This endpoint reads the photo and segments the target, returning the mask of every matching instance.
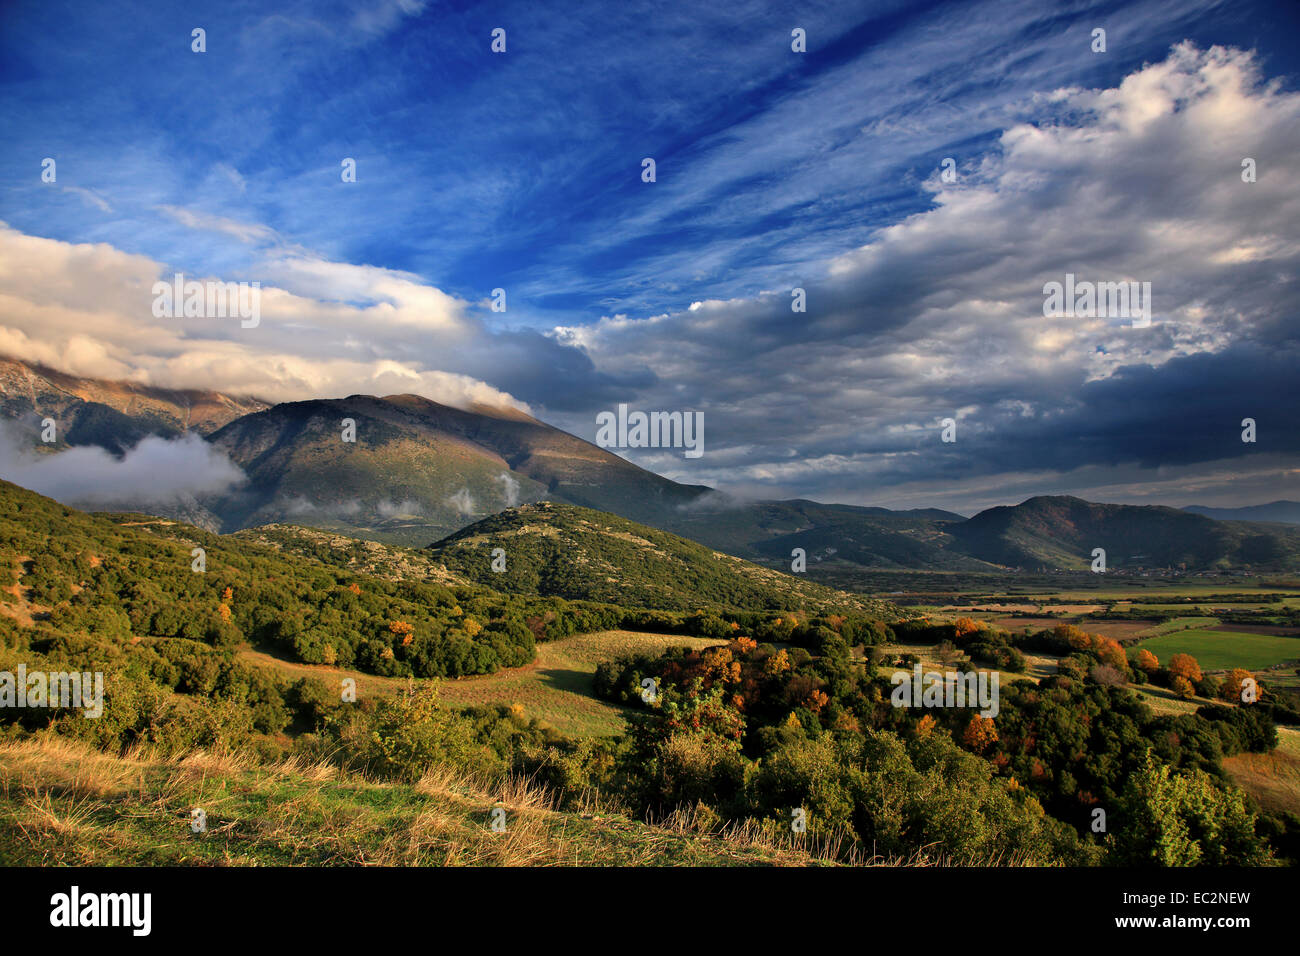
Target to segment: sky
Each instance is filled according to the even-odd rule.
[[[744,495],[971,511],[1063,492],[1095,500],[1233,506],[1299,497],[1300,121],[1300,6],[1285,2],[982,3],[474,4],[387,0],[353,3],[39,3],[0,3],[0,353],[82,375],[249,394],[271,401],[413,391],[450,404],[509,404],[592,441],[601,410],[702,411],[706,451],[618,450],[663,475]],[[193,279],[261,283],[260,322],[154,316],[152,283],[180,272]],[[1079,280],[1151,282],[1152,321],[1043,315],[1045,282]],[[1256,420],[1256,442],[1241,441],[1243,418]],[[804,289],[806,312],[791,311],[794,288]],[[805,32],[806,52],[791,49],[794,28]],[[955,441],[942,441],[944,418],[955,421]]]

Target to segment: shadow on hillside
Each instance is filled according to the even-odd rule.
[[[551,688],[594,697],[593,684],[593,675],[589,672],[580,670],[561,668],[547,668],[538,670],[539,679],[542,683]]]

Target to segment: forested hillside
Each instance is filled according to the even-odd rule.
[[[434,544],[429,552],[455,574],[515,594],[541,594],[651,608],[679,610],[710,606],[750,609],[802,609],[815,612],[836,608],[888,615],[894,610],[885,602],[833,590],[786,573],[765,568],[713,550],[690,540],[602,512],[549,501],[511,509],[485,519]],[[501,549],[504,571],[493,571],[493,549]]]

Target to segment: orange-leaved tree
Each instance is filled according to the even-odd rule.
[[[981,753],[998,740],[998,735],[992,719],[974,714],[964,731],[962,738],[964,744],[976,753]]]
[[[1181,678],[1194,685],[1203,679],[1202,671],[1198,662],[1192,655],[1183,653],[1172,655],[1168,668],[1171,678],[1176,679]]]

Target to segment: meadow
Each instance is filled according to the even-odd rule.
[[[701,648],[726,642],[710,639],[616,630],[577,635],[536,645],[536,660],[523,667],[500,671],[496,674],[441,682],[439,690],[440,700],[455,707],[500,703],[522,707],[524,717],[539,719],[567,735],[581,737],[618,735],[625,730],[624,709],[594,696],[591,680],[599,663],[638,653],[659,653],[674,647]]]
[[[1300,637],[1194,628],[1157,635],[1142,641],[1134,646],[1150,651],[1163,661],[1175,654],[1185,653],[1194,656],[1205,671],[1227,670],[1236,667],[1252,670],[1268,668],[1288,661],[1300,659]]]
[[[534,662],[517,668],[503,669],[494,674],[438,681],[440,701],[455,708],[499,704],[520,708],[524,717],[537,719],[570,737],[616,736],[626,730],[625,709],[595,696],[591,680],[599,663],[639,653],[659,653],[674,647],[701,648],[725,642],[713,639],[618,630],[609,630],[571,636],[537,644]],[[291,662],[260,651],[245,650],[239,656],[248,663],[271,669],[290,679],[314,677],[334,686],[345,677],[355,679],[358,695],[391,695],[408,686],[408,679],[380,677],[342,668]]]

